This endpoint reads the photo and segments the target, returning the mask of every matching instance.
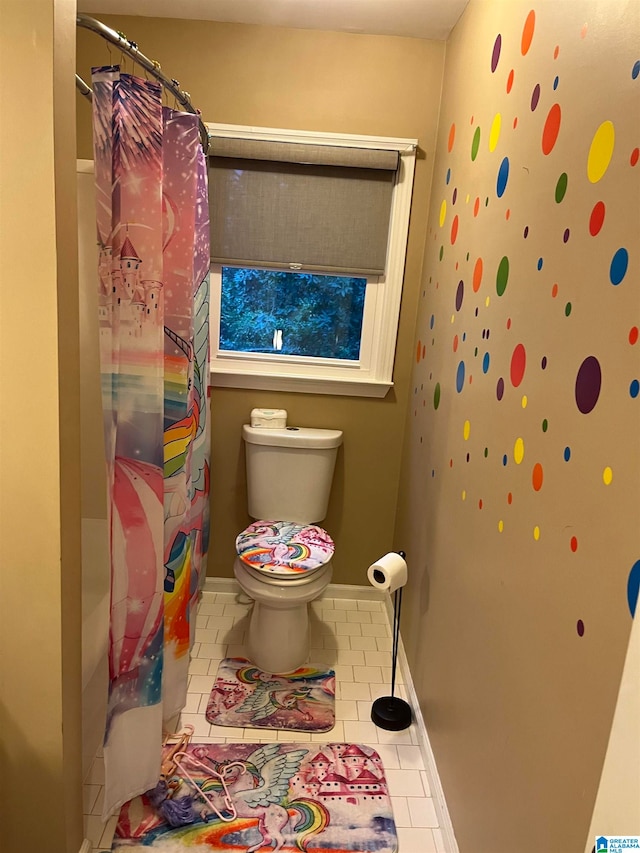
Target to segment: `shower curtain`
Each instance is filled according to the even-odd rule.
[[[209,476],[208,372],[209,236],[206,163],[199,139],[197,116],[162,107],[161,85],[120,72],[118,65],[93,69],[93,110],[97,237],[99,245],[99,329],[108,495],[111,566],[111,599],[109,653],[109,690],[104,748],[106,780],[103,819],[131,798],[155,786],[159,777],[163,723],[182,709],[186,698],[189,656],[195,629],[195,606],[206,574]]]

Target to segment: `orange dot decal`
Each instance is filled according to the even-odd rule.
[[[543,469],[541,463],[535,463],[532,474],[532,483],[534,491],[538,491],[542,488],[543,480]]]
[[[452,123],[449,133],[448,140],[448,152],[450,153],[453,148],[455,137],[456,128],[455,127],[455,123]]]
[[[483,272],[483,261],[481,257],[478,257],[475,264],[473,274],[472,283],[472,287],[474,292],[478,292],[481,285],[482,278]]]
[[[514,80],[514,69],[511,69],[508,76],[507,80],[506,89],[507,94],[509,94],[512,88]]]
[[[556,45],[555,50],[554,48],[553,58],[556,59],[557,59],[560,50],[559,45]]]
[[[422,348],[422,345],[420,340],[418,340],[417,344],[416,359],[417,364],[420,360]]]
[[[571,551],[575,553],[577,550],[578,546],[578,542],[576,537],[575,536],[571,538],[570,545]]]
[[[453,351],[456,352],[458,348],[458,344],[459,342],[457,333],[454,337],[453,342]]]
[[[553,298],[556,298],[558,294],[558,284],[556,283],[555,282],[552,288],[551,294]]]
[[[542,150],[545,155],[550,154],[556,143],[560,129],[561,119],[561,108],[556,102],[551,108],[547,116],[543,130],[542,141]]]
[[[451,233],[450,237],[452,246],[456,241],[458,233],[458,229],[459,221],[457,214],[453,220],[451,228]]]
[[[476,197],[476,199],[474,203],[474,207],[473,212],[474,217],[477,217],[479,209],[480,201],[479,197]]]
[[[525,22],[522,34],[521,43],[521,52],[523,56],[527,54],[530,48],[534,34],[535,24],[535,11],[531,10],[528,15]]]
[[[507,501],[510,506],[512,504],[513,496],[511,492],[509,492],[507,496]]]

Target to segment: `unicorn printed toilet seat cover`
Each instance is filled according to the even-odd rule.
[[[333,556],[335,546],[328,533],[323,529],[314,525],[303,525],[285,521],[257,520],[236,537],[236,550],[241,561],[251,568],[262,571],[267,574],[285,577],[297,575],[316,570],[330,561]]]

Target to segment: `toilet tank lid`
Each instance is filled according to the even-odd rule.
[[[247,442],[253,444],[288,447],[325,449],[336,448],[342,444],[343,432],[339,430],[298,427],[288,427],[280,429],[267,429],[243,424],[243,439]]]

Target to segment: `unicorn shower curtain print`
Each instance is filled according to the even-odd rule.
[[[206,572],[209,476],[208,371],[209,234],[206,165],[199,139],[198,116],[162,107],[160,84],[119,72],[118,65],[93,69],[93,112],[97,229],[99,245],[99,331],[108,492],[111,568],[109,691],[104,751],[106,776],[103,819],[116,811],[125,802],[156,785],[160,772],[163,721],[180,711],[186,698],[189,652],[194,637],[194,609]]]

